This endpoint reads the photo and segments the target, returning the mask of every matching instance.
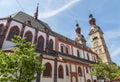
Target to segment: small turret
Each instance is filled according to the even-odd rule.
[[[84,37],[81,33],[81,28],[80,28],[78,23],[76,23],[76,31],[75,29],[76,34],[75,41],[81,44],[86,45],[86,41]]]

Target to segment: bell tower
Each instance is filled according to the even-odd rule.
[[[92,14],[89,15],[89,19],[90,29],[89,34],[92,47],[92,50],[96,53],[97,53],[99,58],[104,62],[108,63],[112,63],[112,61],[107,47],[104,39],[103,33],[100,27],[96,25],[96,22],[95,17],[94,19]]]
[[[82,44],[82,45],[86,45],[86,41],[84,37],[81,33],[81,28],[80,28],[78,23],[76,23],[76,28],[75,32],[76,30],[76,35],[75,40],[76,42]]]

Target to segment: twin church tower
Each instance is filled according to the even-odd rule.
[[[90,14],[89,17],[90,30],[89,33],[91,45],[91,49],[97,54],[98,54],[98,56],[103,62],[108,63],[112,63],[112,61],[107,47],[104,39],[103,33],[99,26],[96,25],[96,21],[92,14]],[[81,44],[86,45],[86,41],[84,37],[81,33],[81,27],[80,29],[78,22],[76,25],[76,34],[75,41]]]

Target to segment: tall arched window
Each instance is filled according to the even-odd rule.
[[[52,77],[52,67],[50,63],[46,63],[45,66],[46,68],[43,72],[43,76]]]
[[[43,36],[39,36],[37,43],[36,49],[39,50],[44,50],[44,40]]]
[[[49,41],[49,50],[53,50],[53,40],[51,38]]]
[[[63,75],[63,68],[61,64],[58,69],[58,77],[60,78],[64,78]]]
[[[97,82],[95,79],[94,82]]]
[[[20,30],[19,29],[17,26],[15,26],[11,27],[11,28],[8,35],[7,40],[12,40],[10,39],[14,38],[14,35],[19,35]]]
[[[64,45],[61,45],[61,52],[64,53]]]
[[[68,54],[68,47],[66,47],[66,54]]]
[[[80,57],[80,54],[78,49],[77,52],[77,56]]]
[[[32,42],[32,40],[33,36],[31,31],[28,31],[26,32],[24,37],[26,37],[26,41],[28,42]]]
[[[69,54],[69,46],[66,46],[66,54]]]
[[[67,64],[66,67],[66,76],[69,76],[69,72]]]
[[[78,75],[81,76],[82,76],[82,71],[81,67],[78,67]]]
[[[86,73],[88,73],[88,67],[86,67]]]
[[[87,59],[90,60],[89,55],[87,52]]]

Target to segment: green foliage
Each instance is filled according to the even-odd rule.
[[[16,37],[12,40],[16,45],[16,46],[13,51],[13,52],[6,53],[1,51],[0,52],[0,82],[9,82],[7,81],[12,82],[30,82],[36,78],[36,76],[34,76],[34,74],[39,73],[41,73],[45,68],[41,63],[39,60],[40,59],[39,56],[37,56],[34,52],[34,44],[33,46],[30,42],[26,42],[25,38],[22,38],[18,36],[14,36]]]
[[[91,67],[96,70],[90,74],[97,76],[99,80],[100,79],[104,79],[109,78],[110,80],[111,81],[118,77],[119,75],[120,77],[120,69],[117,65],[113,64],[111,64],[103,63],[100,59],[96,64],[92,64]]]

